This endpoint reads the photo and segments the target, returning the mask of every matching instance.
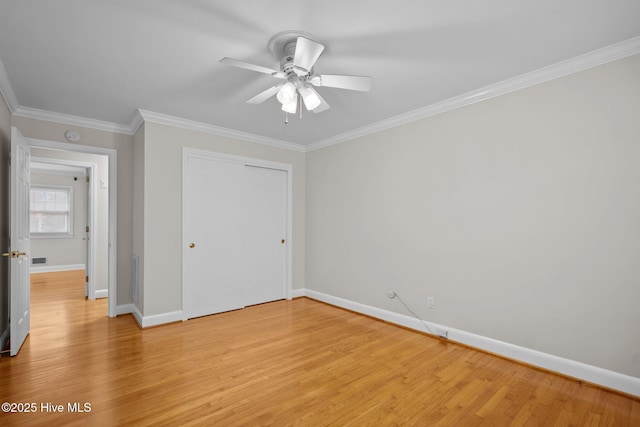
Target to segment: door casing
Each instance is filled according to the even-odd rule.
[[[108,274],[108,317],[115,317],[117,314],[117,151],[112,149],[53,141],[29,138],[24,138],[31,147],[46,148],[75,152],[93,154],[106,155],[109,160],[108,192],[109,206],[109,224],[108,243],[109,247]]]

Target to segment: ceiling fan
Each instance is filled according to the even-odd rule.
[[[345,75],[315,74],[313,68],[316,62],[326,47],[314,39],[312,35],[298,31],[286,31],[274,35],[269,41],[268,45],[269,49],[280,61],[280,69],[276,70],[226,57],[221,59],[221,63],[270,75],[275,78],[284,81],[269,88],[246,101],[252,104],[260,104],[275,95],[286,113],[295,114],[303,103],[307,110],[317,113],[324,111],[330,108],[329,104],[323,99],[313,87],[331,87],[366,92],[370,90],[372,78],[368,76]]]

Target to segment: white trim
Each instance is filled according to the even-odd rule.
[[[291,292],[291,298],[287,298],[289,299],[293,299],[306,296],[306,289],[293,289]]]
[[[183,321],[184,315],[182,311],[176,311],[154,315],[142,317],[141,327],[144,328],[161,325],[165,324],[179,321]]]
[[[122,304],[116,307],[116,315],[120,316],[124,314],[132,314],[138,324],[142,328],[148,328],[152,326],[157,326],[175,322],[181,322],[184,316],[181,311],[172,311],[168,313],[156,314],[149,316],[143,316],[138,308],[135,304]]]
[[[19,107],[18,101],[9,79],[6,69],[3,64],[0,59],[0,93],[12,115]]]
[[[184,241],[184,216],[185,208],[184,193],[185,173],[187,169],[186,165],[189,158],[201,158],[209,160],[235,163],[250,166],[254,166],[279,170],[286,172],[287,201],[286,214],[286,226],[287,234],[285,238],[287,242],[286,249],[285,286],[285,299],[292,299],[293,256],[293,166],[290,164],[240,156],[184,147],[182,151],[182,214],[183,222],[181,230],[182,234],[183,248],[181,266],[184,267],[184,257],[187,250],[188,242]],[[182,268],[182,313],[184,317],[180,320],[188,320],[187,315],[187,310],[185,306],[187,299],[185,283],[185,269]]]
[[[12,113],[16,116],[75,126],[77,126],[121,134],[132,135],[131,129],[126,125],[67,114],[32,108],[20,106]]]
[[[196,131],[219,136],[228,137],[245,141],[266,145],[289,150],[301,152],[307,151],[305,146],[300,144],[240,131],[186,119],[176,117],[139,109],[139,113],[145,121]],[[133,123],[137,123],[134,117]]]
[[[559,78],[636,54],[640,53],[640,36],[599,49],[499,82],[405,113],[325,139],[317,141],[306,146],[306,152],[312,151],[327,147],[426,118],[519,90]]]
[[[132,314],[140,327],[145,328],[184,320],[182,311],[177,311],[171,312],[148,316],[143,316],[140,312],[134,303],[119,305],[116,308],[116,315]]]
[[[108,242],[109,246],[108,289],[108,317],[115,317],[117,314],[117,150],[113,149],[52,141],[39,139],[25,138],[31,147],[39,147],[108,156],[109,162],[109,181],[108,185],[109,213],[109,238]]]
[[[431,330],[447,330],[448,340],[460,343],[511,359],[539,367],[578,379],[640,397],[640,378],[634,377],[542,352],[515,345],[472,333],[452,328],[431,322],[425,322]],[[305,288],[304,295],[310,298],[416,330],[427,332],[422,322],[415,318],[315,291]]]
[[[143,124],[145,119],[143,117],[140,109],[137,109],[134,114],[129,124],[129,128],[132,136],[133,135],[137,132],[137,131],[139,127]]]
[[[101,289],[99,290],[95,290],[95,297],[94,299],[104,298],[108,298],[108,289]]]
[[[115,315],[118,316],[126,314],[132,314],[139,326],[141,326],[142,322],[142,316],[140,312],[135,304],[130,303],[128,304],[124,304],[116,306]]]
[[[37,158],[32,156],[30,162],[31,166],[30,173],[33,174],[70,176],[75,177],[81,176],[86,178],[87,174],[86,167],[79,167],[68,165],[62,160],[56,164],[47,162],[45,158]]]
[[[85,271],[85,264],[73,264],[69,265],[55,265],[33,266],[30,267],[30,273],[58,272],[64,271],[81,270]]]
[[[133,314],[134,310],[138,310],[135,304],[129,303],[125,304],[117,305],[116,310],[116,315]]]

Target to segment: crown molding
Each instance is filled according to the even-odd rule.
[[[525,74],[493,84],[396,116],[328,138],[316,141],[306,146],[301,144],[222,127],[144,110],[140,109],[136,111],[129,124],[125,125],[60,113],[20,106],[10,83],[5,67],[0,59],[0,93],[12,114],[17,116],[129,135],[133,135],[144,121],[148,121],[235,139],[301,152],[309,152],[352,140],[364,136],[396,127],[519,90],[640,53],[640,37],[635,37]]]
[[[18,109],[19,105],[15,94],[12,87],[6,70],[1,60],[0,61],[0,94],[4,100],[9,110],[12,115]]]
[[[493,84],[399,115],[325,139],[314,142],[306,147],[306,151],[309,152],[352,140],[357,138],[399,126],[486,100],[559,78],[640,53],[640,37],[635,37],[564,61]]]
[[[138,130],[140,126],[144,123],[144,119],[141,113],[141,109],[137,109],[134,114],[130,122],[129,127],[131,134],[135,134]]]
[[[123,134],[129,135],[133,134],[129,126],[116,123],[87,118],[49,111],[20,106],[12,113],[16,116],[70,125]]]
[[[206,133],[219,136],[228,137],[241,140],[299,152],[306,152],[305,146],[291,142],[226,128],[204,123],[139,109],[137,113],[145,121]],[[135,116],[131,123],[136,124],[138,121]]]

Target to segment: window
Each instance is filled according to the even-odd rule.
[[[36,186],[32,186],[30,192],[30,231],[33,237],[68,237],[72,236],[72,201],[73,191],[72,187]]]

